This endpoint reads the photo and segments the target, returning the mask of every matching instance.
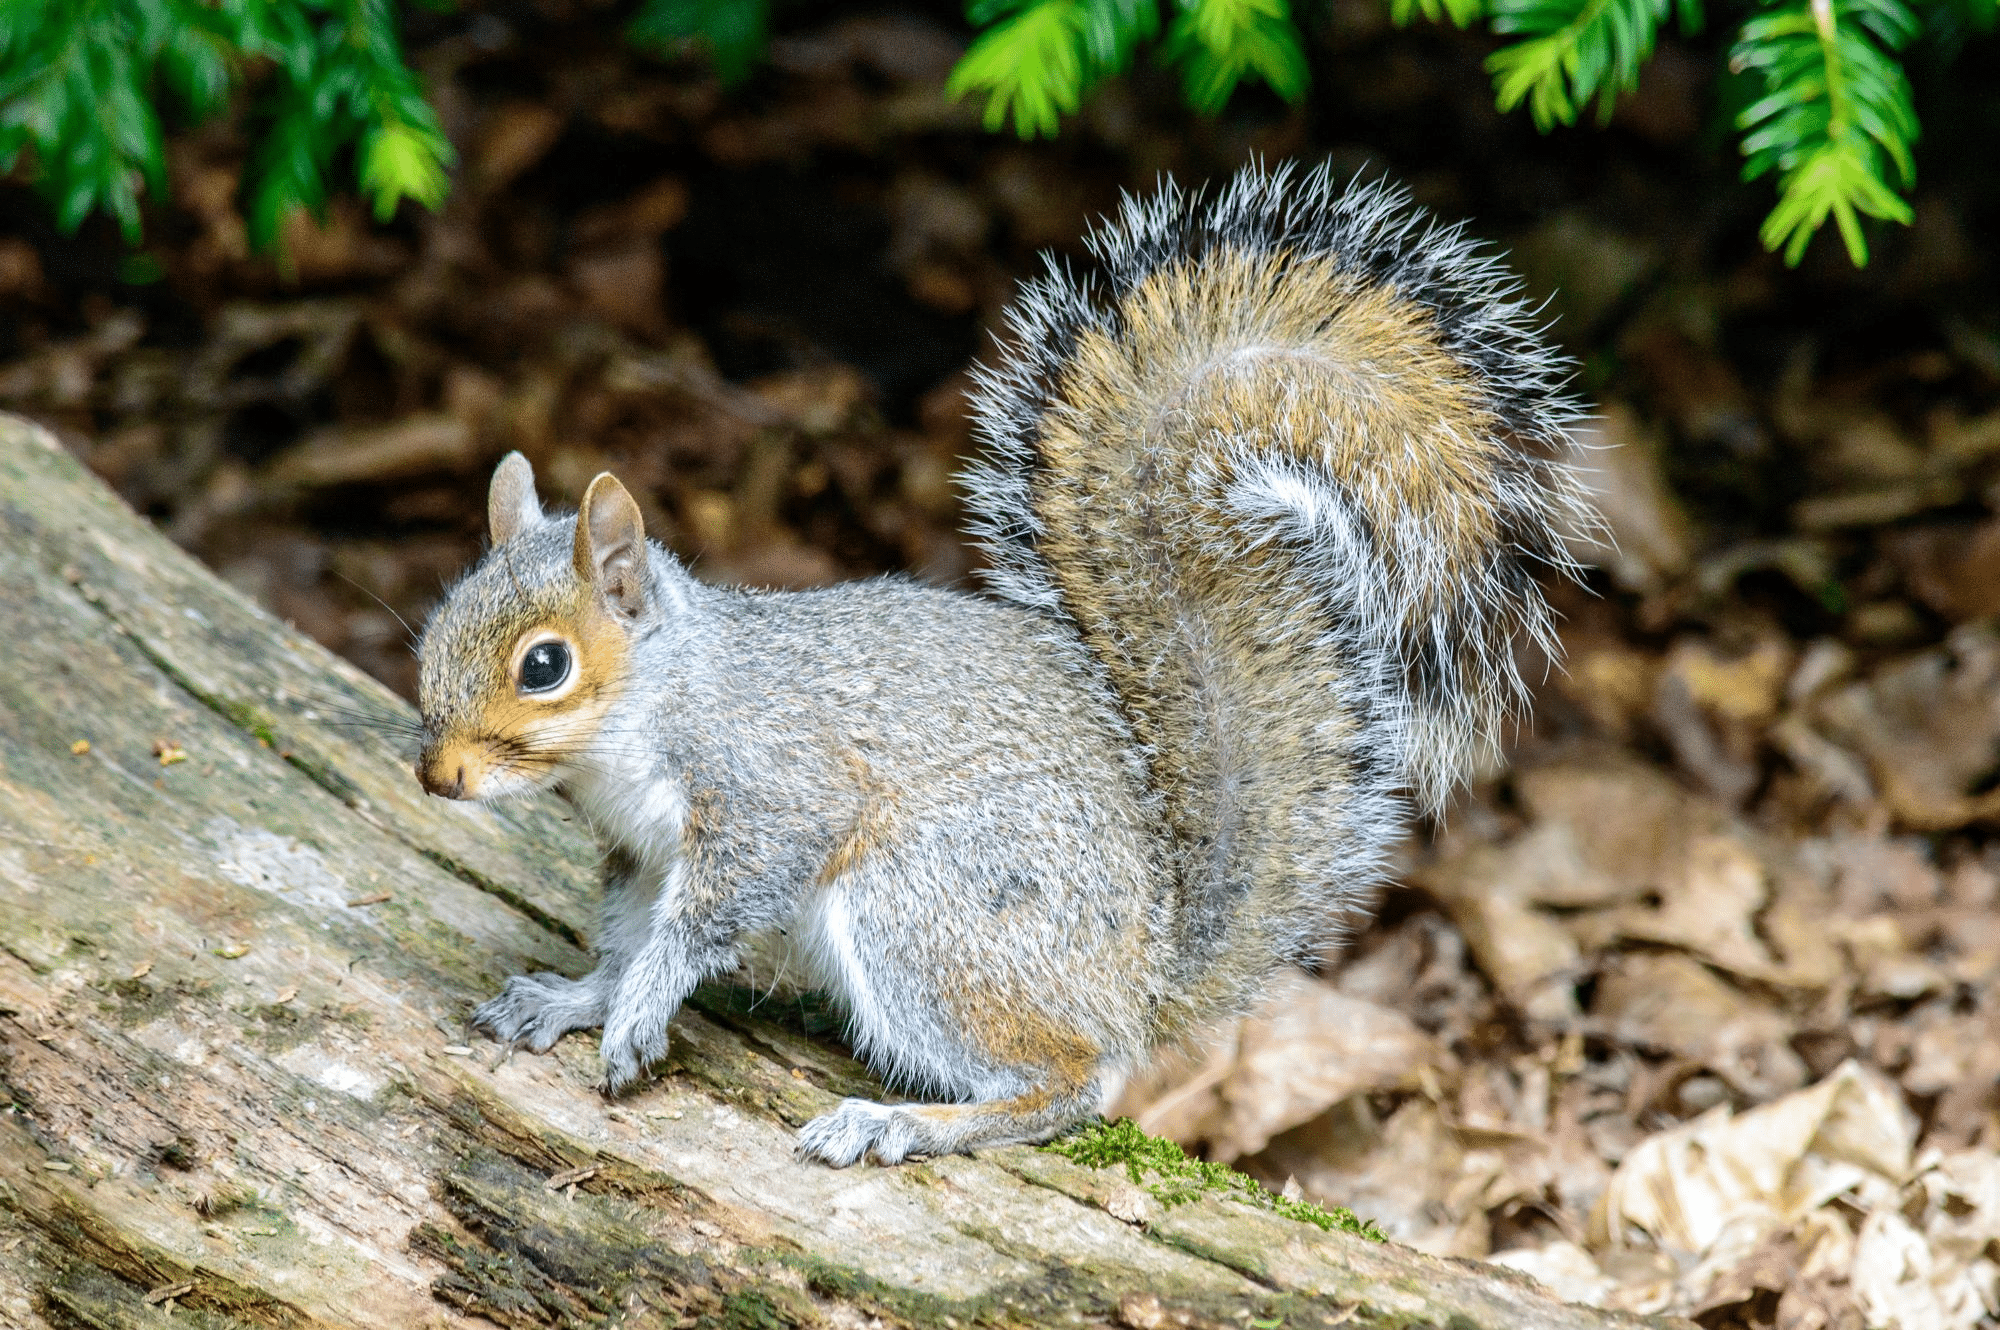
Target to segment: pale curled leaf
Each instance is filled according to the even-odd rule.
[[[1705,1254],[1730,1230],[1762,1232],[1787,1224],[1869,1178],[1894,1187],[1908,1175],[1916,1126],[1897,1089],[1876,1072],[1849,1061],[1815,1085],[1735,1116],[1723,1106],[1679,1127],[1645,1139],[1621,1161],[1592,1224],[1596,1245],[1620,1245],[1637,1230],[1668,1249]]]

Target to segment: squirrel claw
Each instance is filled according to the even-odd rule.
[[[606,1029],[600,1048],[605,1076],[598,1086],[606,1098],[616,1097],[639,1079],[646,1067],[665,1058],[667,1051],[667,1037],[664,1027],[649,1035],[628,1027]]]

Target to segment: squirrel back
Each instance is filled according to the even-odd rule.
[[[1053,264],[1019,296],[1001,364],[982,371],[972,403],[987,455],[964,478],[996,594],[1071,624],[1135,732],[1175,845],[1185,1009],[1179,1027],[1245,1001],[1276,962],[1312,955],[1332,918],[1361,905],[1402,822],[1404,790],[1434,811],[1470,771],[1494,757],[1504,723],[1526,698],[1513,653],[1523,638],[1555,655],[1548,607],[1530,572],[1535,562],[1569,570],[1565,544],[1594,521],[1563,450],[1579,409],[1561,390],[1571,366],[1544,341],[1514,277],[1455,228],[1438,226],[1389,185],[1336,186],[1324,168],[1302,176],[1250,167],[1208,203],[1168,185],[1092,235],[1095,268],[1081,277]]]

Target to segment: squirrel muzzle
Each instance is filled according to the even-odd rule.
[[[462,749],[432,748],[427,747],[420,755],[415,765],[415,773],[424,790],[430,795],[458,800],[473,797],[468,793],[466,756]],[[474,785],[476,790],[477,776],[475,772]]]

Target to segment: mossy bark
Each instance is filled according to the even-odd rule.
[[[1121,1324],[1592,1327],[1629,1322],[1556,1302],[1519,1276],[1317,1229],[1216,1197],[1127,1223],[1109,1211],[1123,1178],[1023,1148],[892,1169],[831,1170],[792,1158],[792,1128],[845,1092],[870,1092],[865,1072],[806,1028],[710,995],[677,1019],[672,1057],[641,1090],[611,1104],[596,1094],[593,1042],[573,1036],[547,1056],[509,1055],[467,1029],[469,1007],[523,969],[584,970],[595,855],[554,802],[472,808],[422,797],[393,738],[354,719],[407,717],[400,701],[235,594],[134,516],[39,429],[0,416],[0,1323],[9,1326],[416,1326]]]

